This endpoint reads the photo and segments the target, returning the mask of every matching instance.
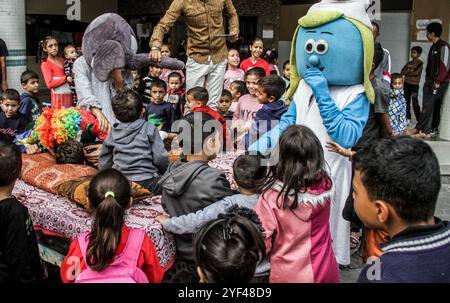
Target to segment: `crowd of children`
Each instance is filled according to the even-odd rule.
[[[329,221],[335,183],[327,171],[323,148],[317,136],[306,126],[289,126],[278,140],[279,162],[264,164],[265,155],[245,153],[236,158],[233,165],[233,176],[239,191],[233,191],[223,171],[207,165],[219,152],[237,149],[245,151],[264,134],[274,128],[289,108],[290,101],[282,98],[290,83],[290,65],[288,60],[278,69],[278,53],[274,50],[264,51],[263,39],[255,38],[250,45],[250,58],[240,61],[238,50],[230,49],[222,93],[216,107],[209,107],[209,92],[202,86],[186,89],[184,71],[164,69],[154,61],[147,70],[133,70],[134,83],[131,87],[118,90],[110,102],[116,121],[108,131],[101,131],[94,115],[74,107],[78,103],[73,65],[78,56],[74,45],[64,47],[64,59],[58,57],[58,40],[47,36],[41,43],[42,69],[46,85],[51,91],[51,109],[43,109],[39,96],[39,76],[28,70],[21,75],[22,95],[12,89],[5,90],[1,97],[0,126],[0,172],[0,191],[0,281],[34,281],[45,279],[45,267],[39,260],[37,243],[28,212],[11,193],[21,169],[20,144],[26,144],[24,151],[31,153],[47,150],[55,154],[58,163],[85,163],[86,147],[76,132],[65,141],[48,144],[38,135],[55,120],[62,106],[70,117],[80,117],[75,130],[83,132],[89,123],[95,131],[91,141],[101,144],[98,160],[99,171],[89,186],[89,202],[95,210],[92,230],[73,241],[61,267],[61,279],[65,282],[259,282],[339,282],[339,267],[333,252]],[[352,224],[353,238],[359,243],[361,229],[387,232],[390,242],[383,244],[381,282],[448,281],[449,265],[440,263],[450,249],[448,222],[432,217],[440,187],[439,164],[430,147],[416,139],[404,136],[411,117],[411,101],[416,118],[421,114],[416,95],[423,65],[419,57],[423,50],[417,46],[411,49],[411,59],[399,73],[392,73],[390,89],[375,77],[375,71],[384,59],[381,44],[376,44],[370,79],[376,95],[362,137],[352,150],[346,150],[334,142],[327,143],[330,150],[353,159],[354,171],[352,191],[343,214]],[[165,213],[156,218],[165,230],[174,234],[177,253],[174,265],[164,273],[159,264],[154,245],[141,229],[129,229],[124,223],[125,210],[132,202],[129,180],[135,182],[161,197]],[[183,149],[179,160],[168,161],[175,142]],[[372,282],[365,268],[359,277],[359,282]],[[162,56],[171,56],[169,45],[161,45]],[[270,142],[264,150],[273,148],[277,142]],[[420,256],[413,256],[405,251],[416,251]],[[219,127],[207,127],[211,121]]]

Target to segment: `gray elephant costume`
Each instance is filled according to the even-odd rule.
[[[74,64],[75,85],[78,97],[78,107],[89,110],[93,107],[99,108],[112,125],[116,122],[111,106],[111,99],[116,93],[114,87],[114,83],[111,77],[111,71],[121,68],[126,87],[132,87],[132,77],[130,71],[136,69],[140,69],[149,66],[151,62],[147,53],[136,54],[138,47],[134,32],[129,24],[119,15],[112,13],[106,13],[93,20],[86,29],[83,39],[82,48],[83,56],[77,59]],[[158,64],[163,68],[172,69],[184,69],[184,62],[168,57],[163,57]]]

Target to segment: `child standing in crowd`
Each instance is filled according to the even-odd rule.
[[[270,260],[270,282],[307,282],[312,283],[339,282],[339,275],[337,263],[333,251],[329,223],[331,201],[333,197],[334,189],[331,178],[326,171],[326,166],[322,146],[316,135],[307,127],[300,125],[294,125],[287,128],[283,133],[279,142],[279,159],[276,165],[271,168],[262,193],[257,204],[256,209],[265,231],[266,251]]]
[[[208,206],[217,201],[234,194],[223,171],[210,167],[208,161],[213,160],[220,150],[220,133],[214,128],[204,127],[215,120],[212,116],[201,112],[194,112],[185,116],[182,122],[183,132],[189,134],[183,138],[183,153],[181,159],[170,164],[166,173],[161,179],[160,183],[163,189],[162,194],[162,205],[165,211],[172,217],[179,216],[195,212]],[[172,282],[195,282],[199,280],[196,273],[193,251],[192,234],[183,235],[175,235],[175,241],[177,252],[177,259],[174,265],[166,274],[165,281]]]
[[[208,223],[197,232],[194,237],[194,249],[198,275],[201,283],[247,283],[251,281],[254,276],[258,263],[265,258],[264,243],[259,222],[254,222],[250,219],[237,213],[230,213]]]
[[[78,54],[74,45],[68,44],[64,49],[64,71],[67,78],[67,81],[71,90],[72,94],[73,102],[73,106],[77,106],[77,96],[75,86],[73,69],[73,65],[75,61],[78,57]]]
[[[21,81],[22,87],[24,91],[20,96],[20,105],[19,112],[24,115],[28,122],[26,126],[25,130],[32,129],[34,126],[36,120],[37,120],[41,113],[39,106],[39,76],[35,72],[31,71],[24,71],[21,76]]]
[[[185,100],[185,92],[182,88],[183,83],[183,79],[181,75],[177,72],[171,72],[168,77],[168,86],[167,93],[164,98],[164,101],[171,104],[175,112],[175,120],[181,119],[183,115],[186,101]]]
[[[214,110],[207,105],[209,98],[208,92],[205,88],[199,87],[195,87],[186,92],[187,105],[191,113],[197,112],[201,112],[205,113],[214,118],[214,119],[222,124],[222,130],[221,139],[226,143],[227,134],[226,127],[226,122],[219,113]]]
[[[68,84],[69,80],[66,75],[64,69],[64,59],[59,57],[58,56],[58,42],[55,37],[47,36],[39,43],[39,52],[38,56],[41,62],[41,68],[47,88],[51,90],[51,106],[56,108],[63,107],[71,107],[73,104],[72,92]]]
[[[235,205],[252,209],[255,207],[259,196],[259,188],[266,175],[267,167],[261,165],[262,156],[256,155],[240,155],[235,160],[233,166],[233,176],[239,189],[239,193],[231,196],[228,196],[196,212],[174,217],[169,217],[166,215],[161,215],[156,218],[162,224],[164,229],[175,234],[181,234],[194,233],[198,228],[212,220],[216,219],[219,214],[225,214],[229,208]]]
[[[286,90],[288,90],[290,86],[290,75],[291,77],[290,68],[290,61],[288,60],[284,62],[283,67],[283,73],[282,77],[286,84]]]
[[[288,109],[284,101],[280,99],[285,91],[285,83],[282,78],[276,75],[271,75],[261,79],[258,84],[256,94],[259,103],[263,105],[256,113],[254,121],[249,131],[244,138],[244,145],[247,151],[249,146],[255,142],[263,135],[268,132],[279,123],[281,117]],[[257,148],[260,150],[268,150],[275,146],[276,142],[270,142],[270,139],[267,147]]]
[[[224,81],[224,88],[228,90],[230,89],[230,85],[235,81],[240,81],[244,80],[244,78],[245,74],[243,70],[239,68],[240,59],[239,54],[239,52],[235,49],[230,49],[228,52],[228,65],[227,70],[225,74]]]
[[[124,221],[125,211],[132,203],[130,183],[125,176],[115,169],[106,169],[97,174],[90,183],[88,193],[89,203],[96,210],[91,231],[82,234],[72,241],[68,253],[61,266],[61,277],[64,282],[89,283],[99,282],[108,283],[157,283],[161,282],[164,273],[159,263],[157,254],[152,241],[148,238],[143,229],[131,229],[126,226]]]
[[[19,134],[25,131],[28,121],[24,115],[19,112],[20,98],[19,94],[16,90],[12,89],[8,89],[3,92],[1,97],[1,101],[0,108],[1,106],[0,117],[0,141],[14,141],[15,137]]]
[[[271,49],[267,50],[264,56],[264,59],[268,62],[270,70],[270,74],[274,74],[278,76],[280,76],[280,72],[278,68],[278,52],[274,49]]]
[[[33,227],[32,221],[29,215],[27,208],[12,195],[13,188],[21,172],[22,164],[21,154],[17,146],[10,142],[4,142],[0,140],[0,240],[0,283],[13,282],[35,282],[45,279],[45,268],[42,263],[40,258],[37,239]]]
[[[157,79],[152,82],[150,86],[151,96],[151,103],[146,105],[146,113],[147,121],[153,124],[161,130],[170,134],[172,125],[175,120],[175,111],[171,103],[164,102],[164,97],[165,97],[167,88],[165,82],[159,79]]]
[[[232,95],[230,91],[225,89],[223,89],[222,93],[217,109],[217,111],[221,116],[224,120],[231,120],[233,116],[233,114],[229,109],[232,103]]]
[[[239,148],[243,148],[243,139],[245,135],[249,130],[255,118],[257,111],[262,108],[263,104],[259,103],[256,95],[257,91],[258,82],[264,77],[265,77],[265,73],[263,69],[259,67],[254,67],[246,72],[245,76],[246,86],[249,94],[243,96],[240,98],[234,114],[233,119],[232,129],[237,129],[237,135],[235,143]]]
[[[414,112],[417,122],[419,119],[420,111],[420,107],[418,101],[418,97],[419,85],[423,68],[423,62],[419,59],[422,53],[422,49],[420,46],[416,46],[411,49],[411,61],[409,62],[402,68],[401,73],[405,77],[404,90],[404,96],[406,101],[407,111],[407,120],[411,121],[411,101]]]
[[[225,198],[197,211],[197,212],[170,218],[164,214],[155,218],[162,223],[164,229],[175,234],[187,234],[194,233],[198,228],[212,220],[216,219],[219,215],[224,214],[232,207],[242,207],[254,209],[259,197],[259,188],[266,175],[267,167],[261,165],[262,155],[240,155],[235,160],[233,166],[233,175],[239,189],[239,193]],[[269,264],[267,260],[258,266],[255,276],[256,279],[265,279],[264,282],[268,282]]]
[[[407,124],[406,114],[407,114],[406,102],[403,93],[403,78],[401,74],[395,73],[391,75],[391,90],[389,95],[390,99],[389,108],[389,115],[391,122],[393,133],[393,135],[400,135],[406,130]]]
[[[447,259],[450,254],[450,226],[448,221],[443,221],[434,216],[436,204],[441,186],[440,166],[438,160],[431,147],[426,143],[414,138],[402,136],[380,140],[364,147],[353,158],[356,172],[353,180],[355,207],[356,212],[365,225],[372,229],[388,231],[389,241],[381,246],[383,253],[377,262],[380,266],[374,272],[374,264],[368,264],[362,271],[357,282],[370,283],[450,283],[450,264]]]
[[[169,76],[174,72],[178,73],[180,75],[181,79],[181,84],[183,84],[185,80],[184,72],[181,70],[166,69],[162,69],[161,75],[158,77],[162,80],[165,81],[168,86],[169,86]],[[167,44],[163,44],[161,47],[161,54],[162,56],[171,57],[171,51],[168,45]]]
[[[122,172],[128,179],[135,182],[148,189],[156,195],[161,193],[159,189],[158,182],[161,174],[164,174],[168,165],[168,156],[158,130],[155,126],[141,118],[145,110],[138,94],[131,90],[125,90],[115,96],[112,100],[112,107],[115,117],[119,122],[114,125],[103,144],[99,159],[99,165],[101,169],[108,168],[115,168]]]
[[[151,63],[150,65],[149,72],[147,77],[143,78],[142,82],[143,82],[142,86],[144,90],[143,89],[142,97],[142,101],[147,104],[151,103],[151,89],[150,89],[152,82],[156,80],[160,80],[159,78],[162,72],[162,68],[156,63]]]
[[[248,93],[246,86],[246,82],[238,80],[231,83],[229,91],[231,92],[232,97],[232,101],[231,105],[229,109],[230,112],[235,113],[239,100],[241,97]]]
[[[251,57],[246,59],[242,61],[240,68],[245,72],[246,72],[250,69],[255,67],[259,67],[263,69],[265,71],[265,75],[263,76],[268,76],[270,73],[270,67],[267,61],[261,58],[264,48],[263,42],[261,38],[255,38],[251,43],[249,47],[251,52]]]

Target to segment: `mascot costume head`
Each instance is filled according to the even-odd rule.
[[[368,1],[364,0],[322,0],[321,2],[312,6],[307,15],[299,19],[298,26],[294,35],[290,59],[291,69],[291,86],[286,96],[291,97],[295,92],[307,69],[311,67],[317,67],[322,71],[329,85],[342,85],[346,86],[358,84],[363,84],[368,99],[373,103],[374,97],[374,92],[369,79],[373,57],[373,39],[371,22],[366,12]]]
[[[138,47],[136,37],[132,28],[121,16],[113,13],[106,13],[98,17],[91,22],[87,28],[83,37],[82,48],[83,55],[86,61],[91,67],[96,78],[102,82],[107,80],[113,70],[120,69],[126,69],[130,70],[139,69],[150,65],[151,61],[148,57],[148,53],[136,54]],[[167,57],[163,57],[160,63],[161,67],[179,70],[184,69],[184,64],[180,61]]]

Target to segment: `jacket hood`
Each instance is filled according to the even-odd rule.
[[[170,164],[166,173],[161,179],[160,183],[170,196],[179,196],[183,194],[187,190],[194,179],[204,170],[209,168],[209,166],[206,162],[202,161],[195,161],[187,162],[177,161],[171,164]]]
[[[139,119],[135,121],[130,123],[121,123],[121,122],[114,124],[111,134],[113,138],[113,141],[119,144],[130,144],[142,130],[142,125],[147,122],[143,119]]]

